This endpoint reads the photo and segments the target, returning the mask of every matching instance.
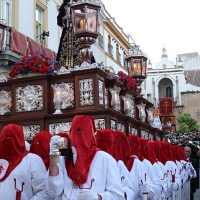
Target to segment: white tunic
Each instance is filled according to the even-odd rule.
[[[128,200],[132,200],[134,199],[135,191],[137,187],[136,181],[132,180],[132,183],[131,180],[130,174],[123,161],[120,160],[116,163],[118,164],[118,168],[120,173],[121,181],[123,190],[126,194],[126,199]],[[132,184],[133,182],[134,184],[134,185]],[[133,178],[134,180],[134,177]]]
[[[155,192],[152,200],[158,200],[158,199],[161,195],[162,190],[164,187],[164,181],[161,180],[163,176],[162,172],[157,163],[154,163],[154,165],[151,164],[149,160],[145,159],[142,162],[147,172],[150,177],[153,184],[152,187],[154,188]]]
[[[117,164],[113,157],[106,153],[102,151],[98,151],[95,156],[90,166],[90,169],[87,181],[85,184],[81,185],[81,188],[89,188],[92,192],[100,194],[102,196],[102,200],[124,200],[124,194],[121,185],[120,181],[121,179],[117,165]],[[58,163],[59,170],[59,174],[56,176],[48,176],[46,183],[48,192],[55,196],[59,196],[55,199],[64,200],[78,200],[80,188],[73,188],[73,181],[68,177],[65,165],[64,159],[61,159],[61,163]],[[91,180],[94,179],[94,181],[91,186]]]
[[[145,182],[151,186],[152,182],[147,172],[142,163],[139,159],[135,158],[134,161],[131,171],[130,170],[131,181],[136,183],[137,185],[135,189],[136,189],[135,194],[135,200],[141,200],[143,199],[143,195],[141,191],[142,183],[143,182]],[[153,197],[155,190],[151,187],[150,193],[147,195]],[[146,174],[146,178],[145,176]],[[150,199],[152,199],[151,197]]]
[[[48,195],[46,190],[45,189],[46,169],[41,158],[35,154],[29,153],[24,157],[20,163],[9,175],[3,182],[0,182],[0,199],[3,200],[14,200],[16,199],[16,195],[15,184],[14,179],[16,179],[16,188],[21,191],[22,189],[22,182],[24,182],[23,192],[21,194],[21,200],[51,200],[52,198]]]

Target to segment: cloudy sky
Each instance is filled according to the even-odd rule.
[[[102,0],[103,4],[105,5],[107,10],[110,14],[123,29],[126,34],[130,34],[133,38],[136,44],[140,45],[141,49],[146,53],[147,53],[149,58],[152,62],[153,68],[156,63],[160,61],[162,52],[163,46],[166,48],[169,60],[175,63],[177,54],[197,52],[200,54],[200,0],[122,0]]]

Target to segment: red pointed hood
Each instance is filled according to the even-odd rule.
[[[68,175],[72,180],[75,184],[82,184],[86,183],[88,176],[90,168],[91,163],[95,155],[98,150],[96,142],[94,135],[95,131],[96,131],[93,118],[89,116],[83,115],[78,115],[73,118],[70,131],[69,133],[69,137],[73,154],[73,158],[71,158],[67,159],[66,164],[67,171]],[[75,153],[76,155],[76,159],[74,159],[75,157]]]
[[[5,174],[0,180],[0,182],[4,181],[15,168],[29,152],[27,151],[25,147],[25,143],[24,136],[23,127],[15,124],[11,124],[4,127],[0,135],[0,159],[2,159],[6,160],[9,164],[7,170]]]
[[[31,153],[34,153],[41,157],[45,165],[46,169],[48,169],[49,168],[50,160],[49,154],[50,150],[49,144],[52,136],[49,132],[45,131],[40,131],[42,132],[37,133],[33,139],[30,150]]]
[[[111,129],[100,129],[102,130],[98,130],[96,136],[95,136],[97,144],[97,147],[102,150],[108,153],[115,158],[116,158],[116,154],[114,150],[114,145],[113,130]]]
[[[113,133],[114,141],[115,145],[114,146],[116,154],[116,159],[117,161],[122,160],[128,169],[129,170],[131,170],[132,166],[130,163],[131,161],[130,162],[131,151],[129,142],[125,134],[125,133],[118,131],[114,131]]]
[[[140,160],[143,161],[144,159],[148,159],[148,150],[147,146],[148,140],[145,138],[139,138],[140,144]]]
[[[148,159],[152,164],[152,165],[157,162],[157,160],[155,152],[155,147],[154,143],[156,142],[153,141],[148,141],[147,145],[148,153]]]
[[[127,164],[127,162],[131,154],[129,143],[125,134],[125,133],[118,131],[113,131],[114,142],[114,146],[116,154],[116,160],[119,161],[117,160],[122,160],[126,166]]]
[[[127,138],[129,142],[131,150],[131,155],[136,155],[139,159],[140,157],[140,151],[141,153],[140,148],[140,143],[139,139],[137,135],[134,135],[128,134]]]
[[[168,159],[163,151],[161,147],[161,142],[159,141],[155,141],[154,144],[155,153],[156,157],[158,160],[159,161],[165,165],[165,164],[168,160]]]
[[[172,146],[169,142],[161,141],[161,147],[163,151],[165,154],[165,156],[169,159],[167,160],[171,160],[171,161],[175,162],[175,159],[172,152],[173,150],[172,151]]]

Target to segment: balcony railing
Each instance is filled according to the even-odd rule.
[[[50,49],[40,44],[34,40],[29,37],[18,31],[13,27],[5,26],[4,29],[1,29],[0,36],[0,52],[2,52],[6,50],[16,53],[21,56],[27,55],[30,52],[34,52],[38,51],[48,57],[49,57],[54,60],[56,56],[56,53]]]
[[[113,56],[113,46],[110,44],[108,44],[108,53],[112,58]]]
[[[104,42],[103,37],[99,32],[98,37],[98,44],[103,50],[104,48]]]

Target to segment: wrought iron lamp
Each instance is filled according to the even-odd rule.
[[[137,82],[140,93],[141,95],[141,84],[145,79],[147,75],[146,76],[147,62],[147,54],[146,54],[140,50],[139,46],[135,44],[133,44],[127,55],[125,57],[126,63],[127,61],[128,72],[131,77]]]
[[[75,38],[81,43],[82,48],[80,52],[82,56],[82,60],[86,62],[90,63],[92,54],[92,49],[91,51],[90,46],[94,43],[98,36],[98,18],[101,6],[100,5],[100,0],[78,0],[71,5],[72,19],[73,21]]]

